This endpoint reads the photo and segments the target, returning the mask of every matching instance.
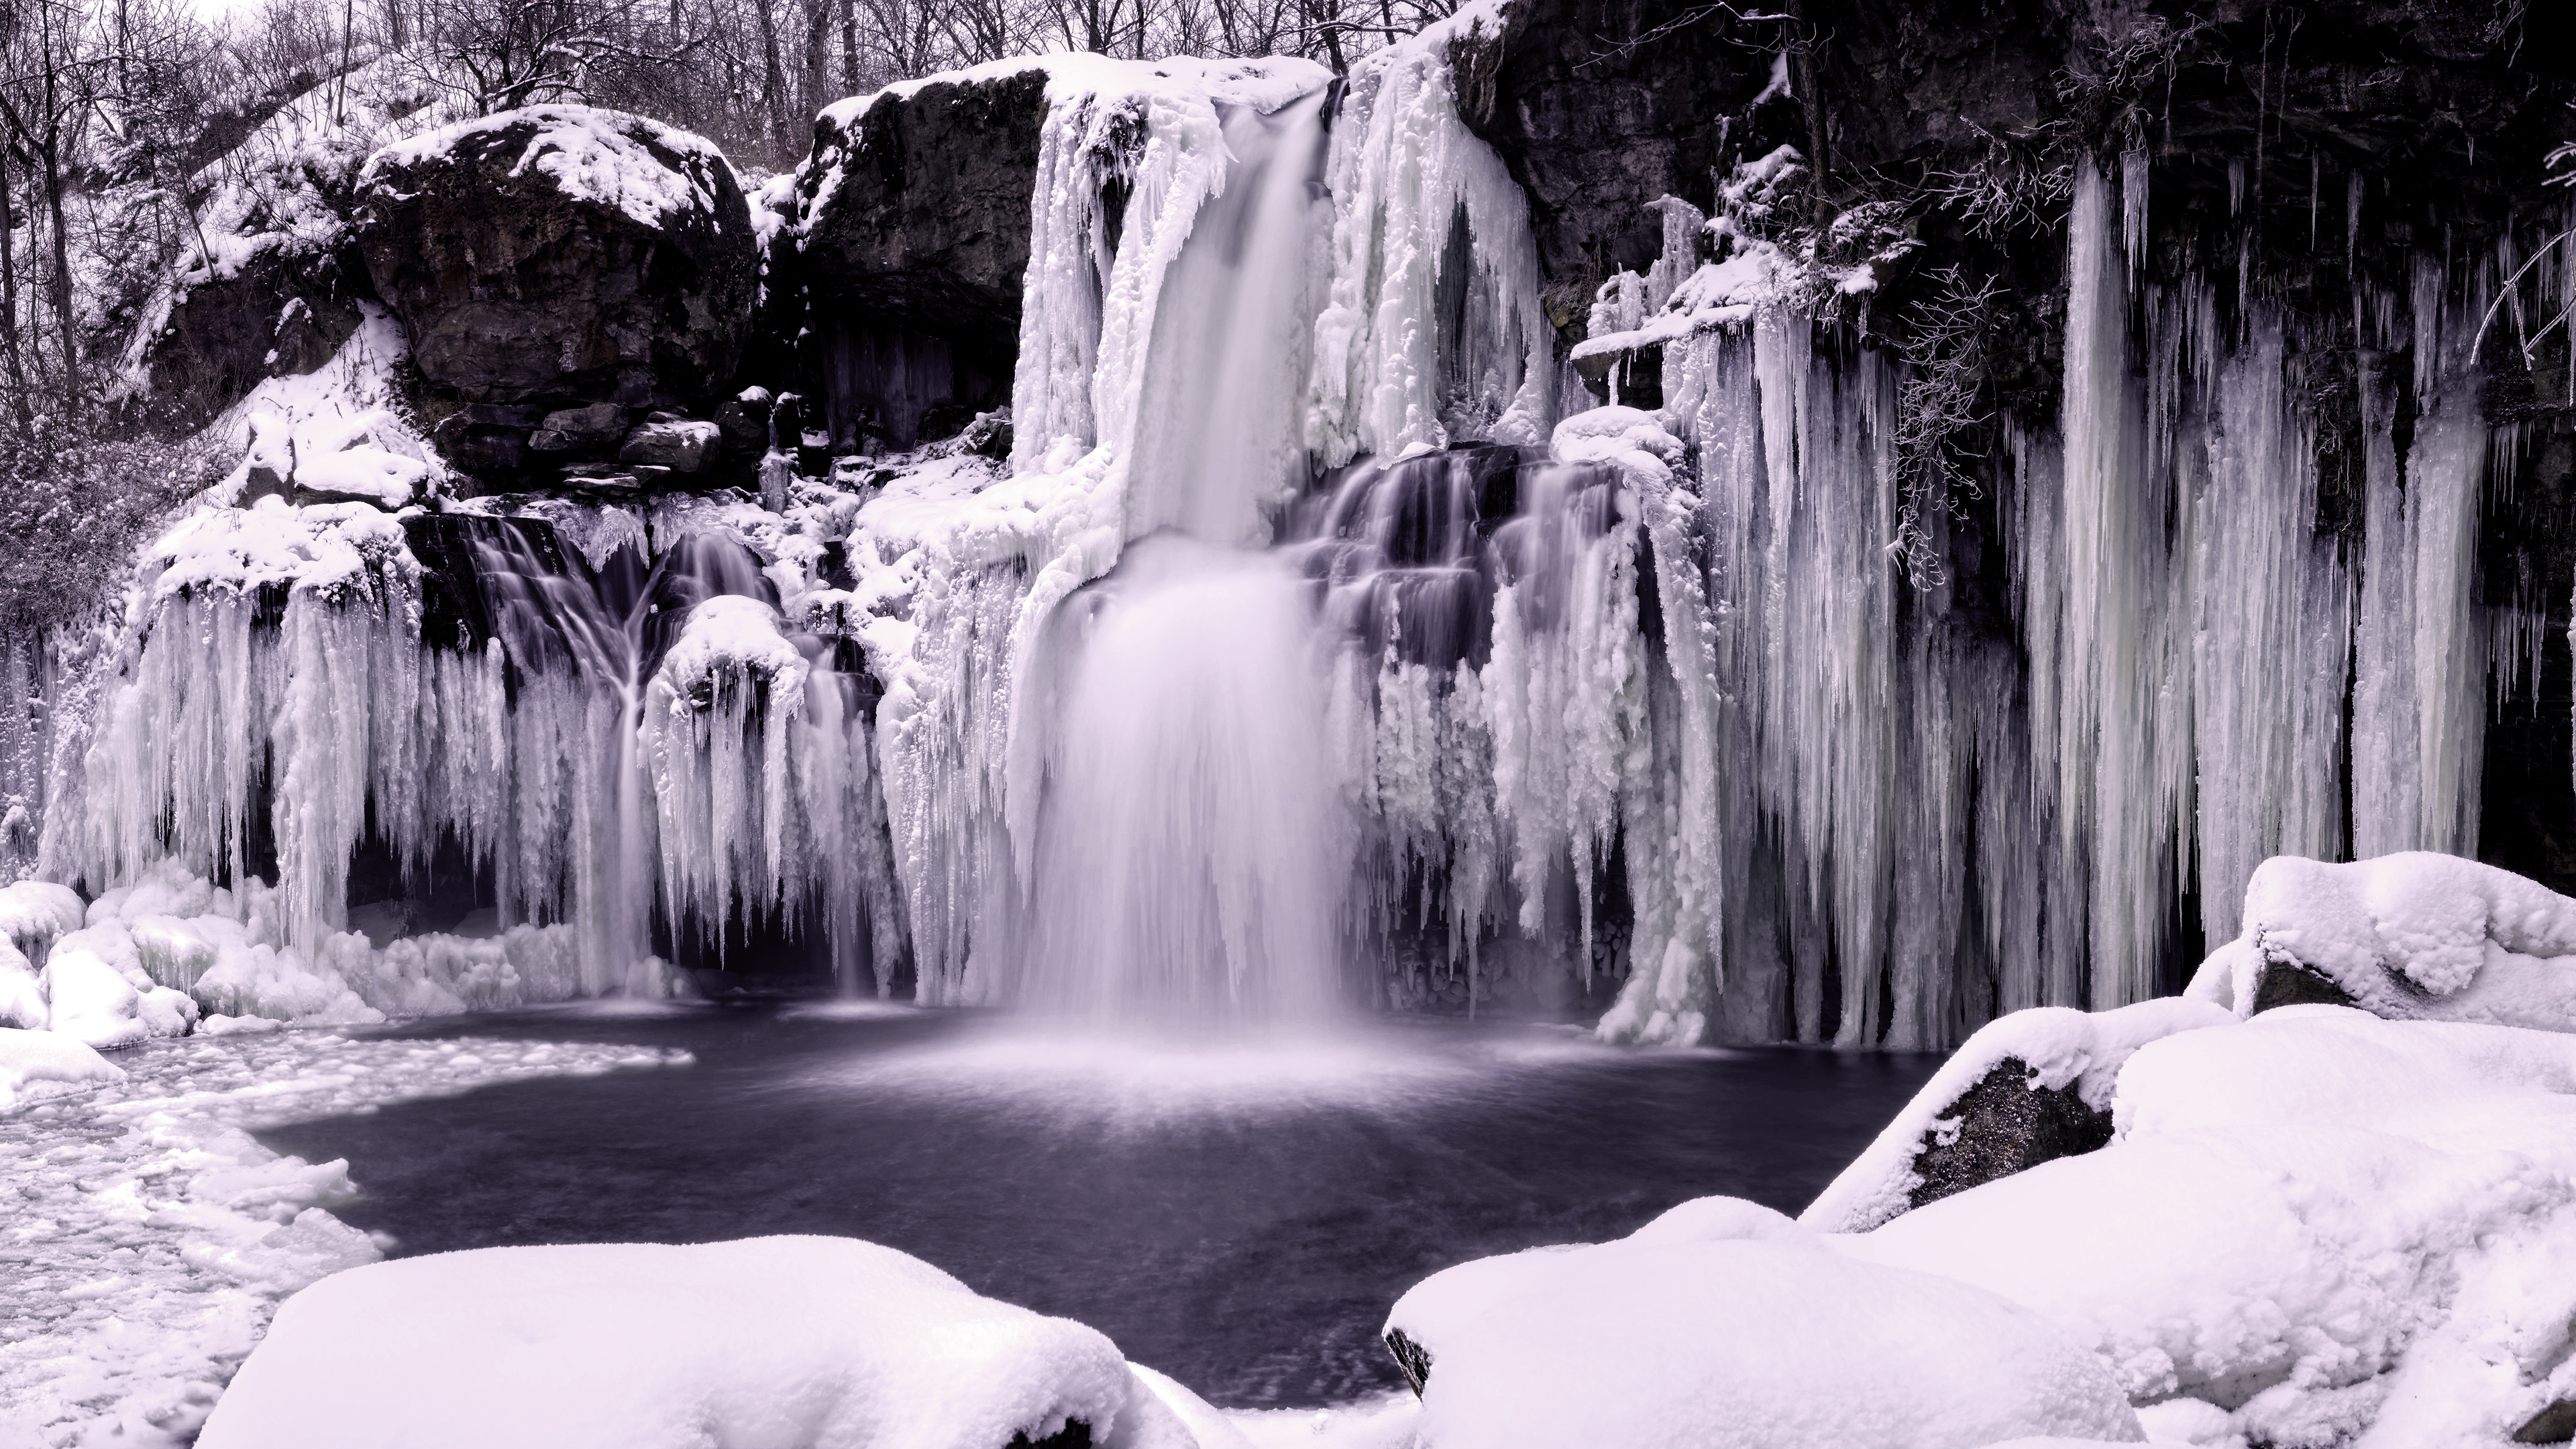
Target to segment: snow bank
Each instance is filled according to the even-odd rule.
[[[554,1449],[698,1449],[708,1443],[846,1449],[1000,1449],[1018,1434],[1037,1442],[1081,1422],[1095,1444],[1133,1449],[1190,1449],[1199,1442],[1103,1335],[1085,1327],[978,1296],[949,1275],[894,1250],[845,1238],[776,1237],[689,1246],[618,1244],[484,1249],[382,1263],[329,1278],[291,1298],[206,1425],[201,1449],[352,1449],[425,1443]]]
[[[1706,1449],[1862,1444],[1898,1449],[1965,1449],[2028,1434],[2066,1434],[2134,1442],[2142,1436],[2107,1367],[2044,1318],[1991,1293],[1928,1273],[1878,1268],[1835,1254],[1773,1212],[1737,1200],[1717,1199],[1678,1210],[1629,1239],[1605,1245],[1547,1248],[1464,1264],[1424,1280],[1395,1304],[1387,1328],[1413,1346],[1426,1373],[1415,1442],[1425,1449],[1556,1449],[1577,1444],[1606,1449],[1687,1444]]]
[[[54,1032],[0,1027],[0,1113],[43,1099],[79,1092],[95,1085],[123,1080],[126,1073],[76,1037]]]
[[[357,181],[361,191],[384,180],[389,172],[445,163],[461,146],[523,127],[531,131],[508,175],[515,177],[534,171],[571,199],[616,209],[643,225],[660,228],[676,216],[712,213],[716,207],[714,177],[730,166],[715,145],[689,132],[623,112],[570,104],[547,104],[475,118],[388,145],[369,158]]]
[[[1923,1154],[1937,1142],[1946,1145],[1960,1129],[1960,1100],[2000,1068],[2017,1066],[2029,1091],[2073,1089],[2082,1104],[2096,1113],[2110,1114],[2118,1072],[2139,1047],[2174,1033],[2233,1022],[2232,1016],[2206,1003],[2167,998],[2091,1015],[2068,1008],[2036,1008],[2010,1014],[1976,1031],[1856,1159],[1825,1188],[1799,1218],[1802,1224],[1821,1233],[1865,1232],[1906,1212],[1926,1178],[1917,1169]]]
[[[77,893],[65,886],[43,881],[22,881],[0,889],[0,937],[5,937],[32,963],[41,967],[55,939],[82,926],[86,912]]]
[[[2464,1020],[2555,1030],[2576,1030],[2576,901],[2499,868],[2445,854],[2406,852],[2341,865],[2281,855],[2257,866],[2246,890],[2243,934],[2212,953],[2189,984],[2187,996],[2251,1016],[2268,968],[2295,963],[2327,979],[2364,1009],[2384,1018]]]
[[[308,374],[267,377],[207,426],[203,436],[240,455],[240,464],[204,496],[209,503],[241,501],[254,467],[263,467],[282,481],[395,506],[442,483],[449,470],[422,433],[412,426],[397,372],[411,352],[400,325],[377,303],[362,300],[360,324],[321,367]]]
[[[2289,1007],[2222,1030],[2188,1030],[2142,1045],[2120,1070],[2114,1097],[2118,1139],[2100,1152],[2061,1159],[1918,1208],[1867,1234],[1826,1239],[1855,1260],[1951,1276],[2040,1312],[2109,1364],[2125,1392],[2142,1404],[2190,1396],[2227,1413],[2232,1431],[2255,1442],[2380,1448],[2502,1442],[2549,1404],[2576,1394],[2576,1166],[2576,1037],[2485,1025],[2383,1021],[2349,1008]]]
[[[175,1449],[191,1440],[224,1383],[254,1346],[279,1299],[326,1274],[377,1258],[381,1245],[337,1220],[329,1209],[352,1192],[345,1166],[277,1156],[249,1134],[270,1124],[359,1111],[395,1101],[455,1093],[491,1082],[687,1062],[687,1055],[627,1047],[508,1041],[357,1041],[327,1031],[164,1042],[125,1055],[122,1073],[69,1039],[49,1033],[0,1033],[0,1062],[21,1061],[20,1045],[84,1064],[95,1077],[83,1096],[0,1110],[0,1180],[12,1194],[6,1233],[0,1237],[8,1289],[0,1294],[0,1443]]]

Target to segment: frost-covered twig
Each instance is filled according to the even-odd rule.
[[[1917,588],[1935,588],[1947,578],[1939,541],[1927,524],[1933,512],[1951,508],[1955,491],[1975,495],[1976,481],[1960,464],[1955,439],[1987,420],[1978,400],[1995,302],[2003,292],[1991,278],[1972,284],[1955,265],[1930,274],[1931,291],[1911,312],[1912,331],[1897,349],[1906,366],[1899,392],[1896,437],[1901,498],[1897,531],[1887,548]]]

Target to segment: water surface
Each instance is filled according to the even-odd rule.
[[[1375,1336],[1393,1299],[1426,1274],[1479,1255],[1622,1235],[1682,1199],[1724,1192],[1795,1212],[1863,1145],[1937,1065],[1937,1058],[1785,1049],[1651,1053],[1599,1049],[1561,1030],[1397,1022],[1336,1043],[1207,1045],[1064,1039],[969,1014],[702,1007],[645,1016],[534,1012],[401,1033],[623,1042],[693,1051],[693,1068],[527,1081],[263,1131],[269,1145],[316,1161],[345,1156],[366,1195],[339,1216],[397,1238],[399,1255],[508,1244],[716,1240],[780,1232],[856,1235],[919,1255],[985,1293],[1095,1325],[1126,1351],[1231,1408],[1339,1403],[1401,1382]]]

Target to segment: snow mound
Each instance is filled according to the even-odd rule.
[[[2576,1211],[2576,1037],[2485,1025],[2383,1021],[2350,1008],[2283,1008],[2226,1030],[2184,1031],[2141,1046],[2118,1074],[2115,1142],[1924,1205],[1865,1235],[1824,1239],[1856,1259],[1950,1276],[2037,1310],[2103,1357],[2134,1401],[2198,1398],[2228,1415],[2232,1432],[2256,1443],[2380,1446],[2499,1444],[2553,1402],[2576,1396]]]
[[[48,1031],[0,1028],[0,1113],[32,1102],[82,1091],[96,1085],[123,1080],[126,1073],[76,1037]]]
[[[730,168],[719,149],[700,136],[628,113],[571,104],[531,106],[465,121],[387,146],[370,157],[358,180],[362,190],[385,181],[389,172],[445,163],[462,145],[522,128],[531,132],[509,174],[515,177],[533,172],[550,180],[566,197],[615,209],[646,226],[659,227],[675,216],[714,213],[717,205],[713,176]]]
[[[65,886],[41,881],[22,881],[0,889],[0,934],[31,962],[41,965],[56,938],[83,925],[86,912],[77,893]]]
[[[2389,1019],[2449,1019],[2556,1030],[2576,1030],[2576,902],[2523,877],[2479,862],[2428,852],[2405,852],[2342,865],[2282,855],[2257,867],[2246,889],[2243,933],[2205,960],[2185,994],[2251,1016],[2267,969],[2295,963],[2323,977],[2365,1010]]]
[[[1199,1441],[1097,1331],[979,1296],[948,1275],[903,1253],[852,1239],[773,1237],[688,1246],[625,1244],[495,1248],[374,1264],[326,1279],[289,1300],[205,1427],[201,1449],[346,1449],[421,1444],[558,1449],[696,1449],[709,1443],[845,1449],[1001,1449],[1017,1435],[1040,1441],[1080,1421],[1100,1445],[1190,1449]]]
[[[1424,1449],[1555,1449],[1578,1444],[1597,1449],[1865,1444],[1893,1449],[1968,1449],[2019,1436],[2057,1433],[2133,1442],[2143,1437],[2108,1368],[2045,1319],[1989,1292],[1927,1273],[1883,1269],[1834,1254],[1769,1211],[1746,1203],[1731,1211],[1695,1205],[1684,1223],[1607,1245],[1548,1248],[1467,1263],[1424,1280],[1397,1302],[1387,1326],[1413,1349],[1425,1379],[1415,1442]]]
[[[687,1055],[622,1046],[487,1040],[358,1040],[306,1030],[215,1041],[193,1038],[130,1054],[121,1072],[66,1037],[36,1032],[26,1048],[82,1062],[96,1075],[79,1098],[34,1102],[0,1115],[0,1178],[12,1192],[0,1308],[0,1445],[116,1444],[127,1449],[178,1449],[192,1440],[223,1385],[254,1345],[279,1299],[326,1274],[379,1257],[381,1246],[328,1211],[353,1191],[345,1164],[280,1157],[249,1134],[271,1124],[369,1110],[382,1103],[450,1094],[497,1081],[686,1063]],[[0,1036],[0,1060],[16,1057],[15,1042]]]
[[[1960,1100],[2006,1062],[2018,1062],[2026,1072],[2025,1085],[2035,1092],[2073,1088],[2086,1107],[2109,1113],[2119,1070],[2142,1045],[2174,1033],[2233,1022],[2231,1015],[2207,1003],[2167,998],[2091,1015],[2068,1008],[2034,1008],[2004,1016],[1977,1031],[1854,1161],[1826,1187],[1800,1217],[1802,1224],[1819,1232],[1863,1232],[1905,1213],[1924,1178],[1917,1168],[1928,1139],[1957,1130]]]
[[[271,495],[248,508],[201,508],[181,520],[146,550],[144,568],[152,577],[151,598],[160,603],[204,588],[245,595],[267,585],[290,586],[331,598],[350,591],[373,595],[386,579],[418,575],[401,527],[391,516],[366,503],[324,504],[298,509]]]

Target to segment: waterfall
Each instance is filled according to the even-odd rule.
[[[1357,995],[1391,1006],[1594,1013],[1605,1040],[1777,1039],[1930,1049],[2029,1005],[2117,1006],[2155,992],[2193,941],[2232,937],[2244,884],[2265,857],[2475,848],[2491,639],[2500,690],[2538,674],[2533,604],[2484,619],[2475,575],[2485,494],[2508,483],[2518,434],[2484,417],[2475,327],[2512,258],[2414,254],[2396,279],[2359,277],[2349,321],[2307,314],[2237,257],[2209,270],[2159,266],[2147,152],[2078,159],[2066,215],[2066,320],[2055,398],[1996,419],[1967,504],[1924,490],[1909,412],[1929,361],[1854,325],[1876,276],[1784,239],[1802,158],[1783,147],[1718,179],[1716,216],[1658,197],[1662,253],[1604,281],[1562,373],[1524,193],[1464,118],[1437,37],[1378,50],[1338,81],[1310,63],[1047,59],[1007,475],[962,457],[937,486],[766,478],[767,504],[667,497],[635,509],[487,502],[394,518],[362,505],[201,510],[147,550],[114,642],[0,640],[0,688],[47,704],[0,716],[0,857],[105,890],[179,873],[238,885],[233,908],[270,949],[356,973],[371,1003],[440,999],[392,983],[450,947],[376,950],[349,928],[354,858],[381,851],[412,877],[461,856],[555,994],[659,989],[661,958],[730,966],[793,947],[854,989],[1097,1017],[1312,1018]]]
[[[1324,731],[1323,675],[1314,652],[1306,590],[1282,560],[1158,535],[1131,548],[1116,571],[1054,617],[1048,657],[1055,717],[1042,742],[1046,795],[1039,817],[1021,1000],[1099,1018],[1313,1020],[1326,1012],[1339,995],[1341,895],[1352,869],[1341,791]]]

